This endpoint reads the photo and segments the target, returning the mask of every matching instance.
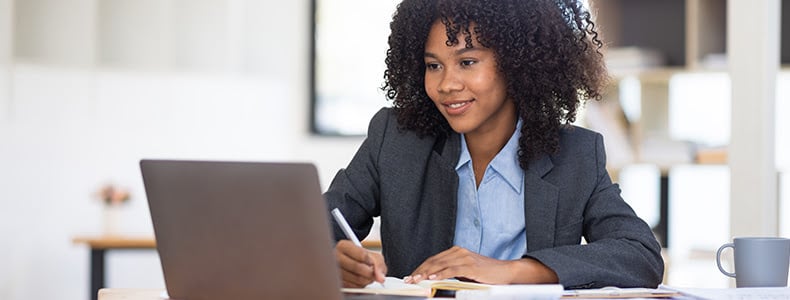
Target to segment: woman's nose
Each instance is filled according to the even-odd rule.
[[[439,81],[438,91],[442,93],[449,93],[462,90],[463,89],[463,85],[462,81],[458,78],[457,74],[451,70],[447,70],[446,72],[443,72],[440,82]]]

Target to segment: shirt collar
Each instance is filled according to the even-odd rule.
[[[524,170],[521,169],[518,157],[518,144],[521,133],[522,122],[519,118],[514,132],[506,144],[489,164],[489,167],[501,175],[516,192],[521,193],[524,180]],[[459,160],[456,166],[456,171],[460,169],[471,161],[471,157],[468,150],[465,140],[465,134],[460,134],[461,150]]]
[[[459,160],[455,168],[456,170],[457,171],[467,164],[471,161],[471,157],[466,143],[465,140],[465,135],[461,133],[460,138],[461,147]]]

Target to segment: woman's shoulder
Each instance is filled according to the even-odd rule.
[[[383,161],[402,163],[405,161],[417,161],[427,158],[435,145],[436,139],[430,136],[420,137],[413,131],[402,129],[398,121],[397,111],[392,108],[382,108],[372,117],[368,130],[367,141],[372,147],[370,150],[377,152],[379,158]]]
[[[585,159],[596,155],[599,150],[599,146],[602,146],[602,135],[599,133],[589,129],[573,125],[562,126],[559,134],[560,150],[558,154],[554,155],[554,160],[559,159],[563,160],[568,159]]]
[[[368,130],[368,137],[381,135],[388,131],[398,128],[397,115],[395,109],[388,107],[384,107],[374,114],[369,123]]]
[[[384,142],[407,143],[417,143],[422,144],[426,142],[426,140],[434,140],[430,137],[419,137],[416,132],[409,130],[403,129],[398,120],[398,115],[396,109],[391,107],[382,107],[372,118],[369,125],[367,134],[368,138],[374,137],[381,137]]]
[[[573,125],[568,125],[560,127],[560,142],[561,146],[564,144],[584,144],[595,143],[597,139],[601,138],[601,134],[595,131],[586,128]]]
[[[397,114],[395,109],[391,107],[382,107],[375,113],[371,120],[371,125],[377,124],[382,125],[387,125],[392,122],[395,122],[395,125],[397,125]]]

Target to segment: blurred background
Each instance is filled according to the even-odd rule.
[[[0,0],[0,287],[0,299],[89,299],[90,247],[73,241],[77,237],[121,236],[150,237],[153,233],[138,165],[140,158],[211,159],[259,161],[307,161],[317,164],[323,189],[327,187],[336,171],[347,164],[362,141],[367,122],[378,108],[389,105],[380,92],[389,16],[399,1],[341,0]],[[591,4],[606,45],[605,54],[613,79],[604,101],[587,103],[576,123],[605,134],[610,174],[622,186],[624,199],[654,228],[666,249],[667,267],[665,285],[724,288],[733,284],[715,268],[715,249],[730,240],[730,174],[726,157],[730,139],[731,85],[727,70],[727,0],[600,0]],[[785,175],[790,162],[790,122],[778,116],[790,115],[790,72],[783,67],[777,76],[775,146],[779,202],[779,235],[790,236],[790,177]],[[107,252],[107,287],[160,288],[165,287],[155,250],[111,250]],[[790,4],[781,10],[781,64],[790,64]],[[112,203],[108,187],[121,195],[118,205]]]

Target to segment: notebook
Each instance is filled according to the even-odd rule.
[[[460,281],[455,279],[435,280],[423,280],[416,284],[405,284],[402,279],[387,276],[383,284],[374,282],[363,288],[344,288],[343,291],[347,293],[386,295],[417,296],[430,298],[437,297],[442,298],[471,299],[559,299],[563,294],[563,287],[559,284],[535,284],[513,285],[494,285]]]
[[[456,280],[424,280],[417,284],[410,284],[404,283],[402,279],[393,277],[386,277],[384,283],[374,282],[363,288],[343,288],[342,291],[346,293],[357,294],[373,294],[390,295],[413,296],[418,296],[430,298],[435,297],[454,297],[455,291],[464,290],[472,290],[489,289],[490,285],[481,284],[469,282],[463,282]]]
[[[142,160],[140,164],[168,295],[175,299],[342,299],[337,265],[333,253],[327,209],[321,195],[316,168],[312,164],[302,163],[226,162],[208,161]]]

